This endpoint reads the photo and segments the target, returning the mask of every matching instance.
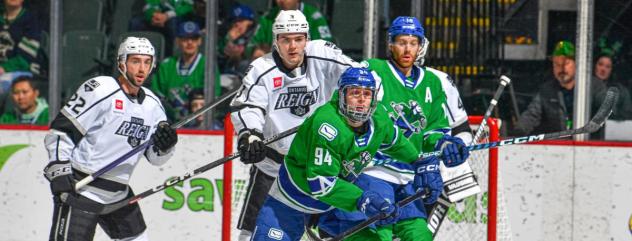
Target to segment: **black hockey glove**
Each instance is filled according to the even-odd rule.
[[[240,135],[238,142],[238,150],[240,154],[240,158],[243,163],[248,164],[258,163],[264,159],[266,155],[266,147],[262,140],[263,140],[263,134],[255,130],[250,129],[244,133]]]
[[[58,195],[62,193],[74,193],[75,180],[72,176],[72,170],[71,165],[69,161],[51,161],[44,169],[44,174],[46,178],[50,183],[51,191],[53,195]]]
[[[158,127],[154,134],[153,133],[152,138],[154,143],[154,147],[162,152],[166,152],[176,144],[178,140],[176,130],[171,127],[167,121],[162,121],[158,123]]]

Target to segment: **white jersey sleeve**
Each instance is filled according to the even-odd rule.
[[[268,99],[271,91],[266,86],[267,75],[277,67],[269,61],[269,53],[251,63],[242,81],[242,85],[230,105],[233,110],[231,114],[231,119],[238,134],[242,134],[246,129],[253,129],[263,133],[266,111],[269,103]]]
[[[52,123],[50,132],[45,138],[45,145],[48,151],[49,157],[49,161],[62,160],[71,160],[73,150],[82,138],[86,135],[87,131],[96,126],[100,126],[106,118],[102,118],[104,110],[103,106],[110,104],[107,100],[108,98],[121,90],[114,81],[100,81],[96,78],[87,81],[79,87],[75,94],[73,94]]]
[[[163,153],[159,151],[154,150],[153,146],[151,146],[145,151],[144,155],[151,164],[157,166],[163,165],[165,163],[174,155],[175,151],[175,146]],[[148,88],[142,87],[145,93],[147,101],[154,101],[163,111],[154,116],[155,119],[151,122],[156,124],[162,121],[167,121],[166,115],[164,111],[164,108],[156,95],[150,90]],[[149,136],[151,137],[156,131],[158,126],[156,125],[152,127],[151,132]]]
[[[355,61],[343,53],[341,49],[331,42],[323,40],[313,40],[308,42],[306,49],[307,54],[306,58],[309,60],[311,59],[319,61],[311,61],[308,63],[316,65],[315,68],[324,72],[325,76],[323,83],[325,89],[325,93],[332,93],[338,86],[338,81],[343,72],[349,67],[369,67],[367,66]],[[324,96],[328,100],[331,96]]]

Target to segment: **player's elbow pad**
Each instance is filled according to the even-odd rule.
[[[72,156],[72,152],[75,146],[73,142],[67,134],[63,132],[53,129],[51,129],[49,133],[45,136],[44,143],[47,150],[48,151],[49,161],[62,160],[70,160]]]

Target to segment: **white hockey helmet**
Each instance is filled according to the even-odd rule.
[[[309,39],[309,25],[304,15],[301,11],[297,10],[281,10],[275,19],[273,26],[273,42],[276,42],[278,34],[291,33],[305,33]]]
[[[135,54],[148,55],[152,57],[152,62],[150,71],[156,66],[155,50],[151,43],[147,38],[140,37],[127,37],[120,45],[118,51],[117,58],[118,64],[119,62],[118,68],[119,72],[126,78],[127,78],[126,74],[127,70],[125,64],[128,56]]]

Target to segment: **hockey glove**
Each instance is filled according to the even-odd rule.
[[[155,151],[159,150],[160,152],[165,153],[177,143],[178,139],[177,135],[176,130],[171,127],[167,121],[162,121],[158,123],[158,127],[154,133],[151,138],[153,139]]]
[[[448,167],[452,167],[457,166],[463,163],[469,156],[469,150],[461,138],[449,135],[445,135],[435,144],[435,150],[440,150],[441,154],[440,158],[443,160],[444,164]]]
[[[391,224],[396,222],[399,215],[400,210],[396,205],[392,204],[390,200],[384,198],[377,193],[372,191],[364,191],[357,203],[357,208],[362,212],[369,218],[381,214],[385,216],[385,217],[377,221],[375,225],[381,226]]]
[[[443,181],[439,169],[440,163],[439,159],[435,156],[429,156],[431,157],[424,158],[413,163],[415,170],[415,174],[413,184],[416,192],[425,191],[427,196],[423,199],[425,204],[432,204],[437,201],[438,197],[442,193],[443,185]]]
[[[240,154],[240,158],[243,163],[248,164],[258,163],[264,159],[266,155],[266,147],[262,140],[264,135],[256,130],[250,129],[240,135],[238,142],[238,150]]]
[[[51,161],[44,169],[44,174],[46,178],[50,183],[51,191],[53,195],[58,195],[62,193],[70,193],[74,192],[75,181],[72,175],[72,170],[71,165],[69,161]]]

